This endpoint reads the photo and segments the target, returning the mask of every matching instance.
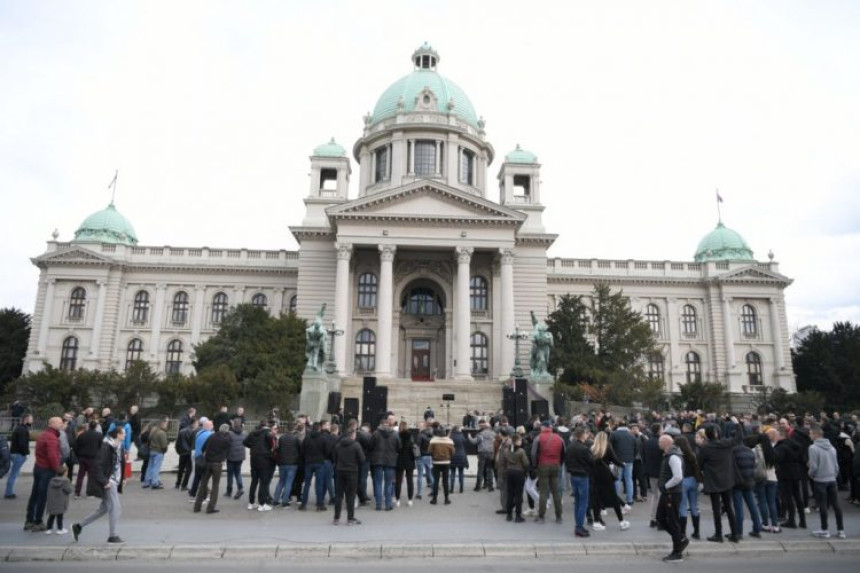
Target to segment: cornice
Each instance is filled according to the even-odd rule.
[[[540,244],[549,246],[553,244],[558,237],[558,234],[518,234],[516,237],[516,244]]]

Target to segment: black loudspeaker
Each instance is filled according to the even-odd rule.
[[[514,397],[514,405],[516,424],[519,425],[523,425],[527,423],[529,419],[528,402],[528,384],[526,378],[518,378],[515,380]],[[526,428],[528,432],[531,428]]]
[[[553,411],[554,415],[559,416],[566,416],[566,402],[565,395],[560,392],[554,392],[553,397]]]
[[[527,394],[528,390],[528,384],[527,379],[523,378],[516,378],[515,381],[515,391],[519,394]]]
[[[327,414],[336,414],[340,408],[341,400],[342,396],[340,392],[331,391],[333,392],[329,392],[328,399]]]
[[[359,399],[355,398],[345,398],[344,401],[344,422],[354,419],[358,420],[360,412],[359,411]]]
[[[388,388],[385,386],[376,386],[373,390],[373,396],[372,401],[374,410],[370,413],[371,417],[370,423],[372,428],[374,429],[378,426],[380,421],[385,417],[388,409],[387,404],[387,400]]]
[[[502,409],[509,422],[509,424],[515,427],[517,426],[515,400],[515,394],[514,389],[507,386],[503,387]]]
[[[376,387],[376,377],[372,376],[365,376],[363,379],[363,395],[366,396],[369,390],[371,390]]]
[[[455,401],[455,394],[449,394],[447,393],[442,395],[442,400],[445,401]]]
[[[531,400],[531,412],[532,416],[539,416],[543,420],[549,418],[549,408],[547,400]]]

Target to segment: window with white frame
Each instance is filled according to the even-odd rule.
[[[74,371],[76,368],[76,364],[79,346],[78,338],[70,336],[63,341],[61,353],[60,365],[60,369],[64,371]]]
[[[354,365],[355,372],[374,372],[375,366],[376,338],[374,332],[368,329],[363,329],[357,333],[355,340]]]

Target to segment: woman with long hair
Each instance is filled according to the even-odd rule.
[[[768,433],[763,433],[753,437],[755,441],[753,448],[757,463],[757,473],[764,479],[756,479],[755,490],[764,531],[775,533],[781,533],[777,503],[778,482],[776,472],[774,450]]]
[[[681,435],[674,438],[674,443],[682,451],[683,465],[682,496],[679,510],[680,514],[680,523],[683,537],[686,537],[687,514],[688,510],[692,519],[693,528],[692,539],[700,539],[700,517],[698,505],[698,484],[704,480],[697,460],[689,440],[686,436]]]
[[[399,437],[401,446],[398,455],[395,477],[395,492],[396,506],[399,507],[400,503],[403,479],[406,478],[407,484],[408,506],[412,506],[414,494],[414,486],[413,473],[415,469],[416,461],[413,446],[412,434],[405,420],[401,420],[399,427]]]
[[[595,462],[594,470],[592,475],[594,488],[594,494],[592,498],[593,524],[594,530],[602,530],[606,528],[601,517],[601,508],[613,508],[619,522],[620,530],[629,530],[630,524],[623,516],[620,501],[615,489],[616,478],[610,470],[609,463],[614,464],[618,469],[624,464],[616,455],[608,439],[608,434],[601,430],[596,436],[591,449]]]

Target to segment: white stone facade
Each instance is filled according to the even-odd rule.
[[[686,262],[547,258],[547,250],[556,237],[543,229],[539,163],[511,153],[503,160],[498,175],[500,202],[487,199],[487,170],[496,153],[485,138],[482,120],[475,125],[458,117],[453,98],[443,113],[431,97],[428,104],[375,121],[370,116],[352,152],[359,167],[358,197],[349,199],[350,159],[328,154],[311,156],[311,186],[302,223],[289,229],[301,246],[297,252],[163,247],[81,242],[49,242],[46,252],[32,260],[41,271],[25,372],[37,371],[45,365],[122,370],[139,340],[140,356],[158,371],[191,372],[193,346],[215,333],[223,309],[256,300],[274,314],[291,310],[310,320],[325,302],[325,323],[345,332],[335,342],[334,360],[338,373],[347,378],[369,373],[383,379],[507,380],[514,365],[514,343],[508,336],[517,326],[531,330],[530,310],[544,319],[564,293],[589,295],[598,280],[628,294],[634,308],[649,316],[663,349],[662,368],[667,390],[675,391],[692,376],[723,383],[734,393],[749,391],[750,381],[794,390],[783,290],[791,283],[773,262],[735,261]],[[529,344],[521,345],[521,362],[527,373]],[[84,301],[71,299],[76,287],[84,289]],[[72,366],[68,340],[78,342]],[[698,367],[689,365],[689,352],[696,352]],[[751,368],[747,359],[752,353],[759,358]]]

